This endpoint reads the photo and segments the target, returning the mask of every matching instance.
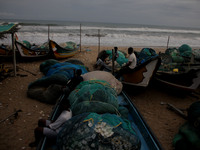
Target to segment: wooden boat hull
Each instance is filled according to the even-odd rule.
[[[171,88],[183,91],[193,91],[197,89],[199,87],[200,83],[200,67],[199,69],[193,70],[191,70],[185,73],[176,73],[158,72],[156,73],[155,80],[162,84],[167,86]]]
[[[123,84],[134,85],[132,86],[146,87],[148,86],[150,81],[158,69],[160,65],[161,61],[159,57],[154,57],[156,58],[153,58],[138,66],[133,70],[133,72],[125,74],[124,74],[121,76],[123,77],[121,81]]]
[[[60,46],[54,41],[50,40],[49,43],[50,50],[52,51],[56,59],[63,59],[74,56],[74,55],[78,53],[78,48],[70,49],[63,48]]]
[[[49,55],[49,50],[39,50],[41,49],[34,50],[29,48],[25,46],[21,43],[17,41],[15,41],[15,43],[16,47],[19,52],[21,57],[26,58],[38,58],[45,57]]]
[[[118,94],[118,100],[123,103],[127,107],[129,112],[128,117],[129,115],[128,119],[131,123],[132,127],[135,129],[137,134],[141,141],[141,150],[161,150],[162,148],[160,144],[155,136],[152,132],[151,130],[133,103],[124,91],[123,90],[119,96]],[[60,104],[65,95],[62,95],[59,100],[57,104],[55,105],[53,110],[50,116],[51,119],[54,120],[59,116],[60,110]],[[37,148],[37,150],[43,150],[47,149],[52,146],[52,143],[54,142],[48,140],[45,136],[40,142]],[[54,147],[55,149],[55,146]]]
[[[1,46],[0,47],[0,55],[3,56],[10,56],[14,53],[13,52],[12,50],[9,50]]]

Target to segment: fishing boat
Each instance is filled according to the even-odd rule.
[[[161,59],[160,59],[159,55],[157,55],[153,49],[148,48],[144,48],[140,51],[142,52],[137,52],[137,65],[133,70],[132,72],[122,74],[121,78],[118,79],[124,84],[133,86],[138,87],[147,87],[149,84],[152,78],[155,74],[159,67],[161,63]],[[111,67],[104,67],[103,70],[112,72]],[[116,61],[118,61],[119,58],[121,62],[118,62],[122,64],[124,63],[123,57],[121,58],[118,57]],[[122,55],[122,53],[117,52],[121,55],[118,56]],[[149,53],[148,55],[146,54]]]
[[[50,50],[53,52],[55,58],[58,59],[63,59],[71,57],[78,53],[79,46],[77,45],[73,42],[67,42],[62,44],[64,46],[59,45],[54,41],[50,40],[49,43]]]
[[[165,87],[168,87],[174,90],[185,91],[190,92],[194,91],[199,87],[200,83],[200,68],[198,69],[194,69],[190,70],[187,72],[177,73],[179,72],[166,72],[158,71],[155,76],[155,80],[163,85],[165,85]]]
[[[155,80],[159,83],[174,90],[188,91],[189,92],[194,91],[199,87],[200,83],[200,64],[198,60],[197,53],[194,55],[192,55],[193,52],[191,48],[187,45],[182,45],[179,49],[173,48],[169,48],[164,52],[166,53],[161,53],[159,54],[161,59],[161,64],[155,76]],[[187,57],[190,56],[192,57]]]
[[[152,78],[155,74],[158,69],[160,64],[160,60],[159,57],[155,57],[148,60],[142,64],[139,65],[135,67],[131,73],[122,74],[122,78],[120,79],[123,84],[132,85],[138,87],[147,87],[149,84]]]
[[[19,52],[21,57],[24,58],[41,58],[49,56],[50,53],[48,52],[50,52],[48,46],[48,43],[45,43],[39,46],[39,45],[32,44],[34,45],[32,45],[27,41],[20,42],[16,40],[15,43],[16,48]],[[47,46],[45,46],[46,44]]]
[[[2,45],[4,44],[0,45],[0,56],[12,56],[13,52],[14,51],[10,50],[10,47],[9,49],[7,45]]]
[[[127,95],[123,90],[120,95],[119,93],[118,98],[119,103],[125,107],[128,108],[128,122],[129,120],[131,124],[131,128],[135,129],[136,133],[138,136],[141,143],[140,150],[161,150],[162,148],[162,147],[157,139],[145,121],[140,113],[137,109],[134,104]],[[44,137],[40,142],[38,146],[37,145],[37,150],[44,150],[54,148],[54,150],[57,146],[56,147],[56,142],[51,140],[46,137]],[[60,113],[60,105],[65,96],[66,95],[61,95],[61,96],[58,100],[57,104],[54,106],[50,116],[51,121],[52,120],[56,120]]]

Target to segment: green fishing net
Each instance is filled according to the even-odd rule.
[[[109,150],[113,149],[126,150],[136,150],[140,149],[141,145],[141,143],[133,128],[131,127],[131,123],[127,120],[120,117],[114,114],[108,114],[110,113],[100,115],[95,113],[83,113],[85,114],[78,115],[67,121],[63,126],[62,130],[59,132],[57,140],[57,145],[59,150],[73,150],[77,149],[77,150],[81,149],[83,150],[90,149]]]
[[[47,42],[43,43],[39,46],[40,51],[41,50],[49,50],[49,43]]]
[[[185,44],[181,45],[178,49],[181,56],[186,57],[191,57],[192,53],[192,49],[189,45]]]
[[[127,60],[125,53],[121,52],[122,51],[117,51],[118,55],[118,58],[116,59],[117,63],[121,66],[123,64],[128,62],[128,58]],[[112,59],[112,50],[106,50],[106,52],[109,56],[110,59]]]
[[[78,48],[76,44],[76,43],[69,41],[70,42],[60,43],[60,45],[61,47],[69,50],[73,50]],[[61,52],[62,52],[62,50],[58,50]]]
[[[80,114],[86,112],[94,112],[102,114],[103,113],[119,113],[118,110],[118,106],[119,108],[117,97],[117,93],[111,86],[108,82],[101,80],[87,80],[89,81],[84,81],[79,84],[70,94],[68,98],[70,102],[71,108],[74,115]]]
[[[200,148],[200,131],[195,128],[194,127],[194,126],[187,122],[186,123],[182,125],[179,129],[179,131],[175,136],[173,140],[173,146],[174,146],[176,150],[187,150],[191,149],[192,150],[199,150]]]
[[[178,133],[175,136],[173,140],[173,146],[174,146],[176,150],[190,150],[188,149],[195,150],[199,150],[200,148],[200,121],[199,123],[200,115],[200,101],[195,101],[197,102],[192,103],[187,111],[188,111],[188,121],[183,124],[179,129]]]
[[[23,39],[22,44],[28,48],[31,48],[31,45],[29,41],[24,40]]]

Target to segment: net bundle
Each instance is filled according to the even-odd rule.
[[[83,74],[87,72],[86,68],[82,65],[77,65],[82,63],[78,61],[72,61],[77,63],[79,64],[73,64],[69,62],[66,62],[60,63],[57,61],[53,59],[51,59],[43,62],[40,66],[40,70],[45,76],[36,80],[33,82],[29,84],[27,94],[28,97],[39,100],[39,101],[51,104],[54,104],[59,96],[61,95],[62,91],[62,87],[67,85],[68,81],[74,76],[74,70],[79,69],[81,69]]]
[[[101,114],[106,113],[119,113],[118,110],[118,106],[119,108],[117,97],[117,93],[111,86],[108,82],[101,80],[87,80],[89,81],[84,81],[79,84],[70,94],[68,98],[70,102],[71,108],[74,115],[77,115],[86,112],[93,112]]]
[[[120,51],[117,51],[118,55],[117,59],[116,60],[117,63],[121,66],[123,66],[121,65],[128,62],[128,60],[125,55],[126,54]],[[112,59],[112,50],[106,50],[106,53],[109,55],[109,59]]]
[[[141,64],[149,60],[150,59],[155,57],[159,55],[154,51],[156,50],[149,48],[143,48],[137,55],[137,65]]]
[[[81,69],[83,74],[87,72],[87,69],[82,65],[73,64],[69,62],[64,62],[60,63],[53,59],[49,60],[48,60],[42,63],[41,63],[40,67],[40,71],[44,73],[45,76],[29,84],[29,88],[34,86],[38,86],[47,87],[52,84],[65,85],[66,85],[69,80],[74,76],[74,70]]]
[[[86,113],[79,115],[75,116],[71,119],[65,123],[61,131],[60,131],[58,135],[57,142],[58,149],[62,150],[66,150],[83,149],[83,150],[88,149],[111,150],[109,149],[132,150],[136,150],[140,149],[141,145],[140,141],[136,133],[131,126],[131,123],[127,120],[120,117],[114,114],[110,114],[108,113],[100,115],[101,114],[93,113]]]

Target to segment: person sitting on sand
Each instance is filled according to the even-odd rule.
[[[40,119],[38,122],[38,127],[35,128],[34,133],[35,137],[35,141],[29,144],[30,147],[34,147],[38,145],[42,137],[45,136],[50,139],[51,139],[55,140],[57,137],[57,135],[62,128],[62,125],[64,125],[64,123],[72,117],[72,112],[70,108],[69,100],[67,99],[61,104],[60,104],[62,112],[61,113],[57,119],[53,122],[50,120]]]
[[[106,70],[104,69],[108,70],[112,70],[111,69],[109,65],[111,62],[109,59],[109,54],[107,54],[105,50],[104,50],[100,52],[97,58],[96,65],[95,63],[94,68],[99,68],[99,70]]]
[[[128,73],[132,72],[132,70],[136,67],[137,61],[137,60],[136,56],[132,47],[129,47],[128,50],[129,57],[128,58],[128,62],[122,65],[122,67],[119,71],[116,76],[117,80],[122,74],[126,73]]]

